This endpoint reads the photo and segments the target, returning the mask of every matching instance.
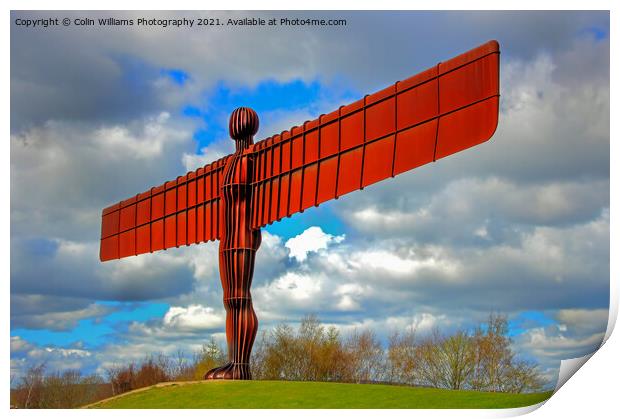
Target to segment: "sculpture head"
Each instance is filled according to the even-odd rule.
[[[231,137],[237,144],[237,149],[244,148],[253,143],[253,137],[259,129],[259,119],[257,114],[253,109],[246,107],[241,107],[234,110],[230,116],[229,125],[229,133]]]

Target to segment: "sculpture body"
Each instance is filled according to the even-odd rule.
[[[210,371],[205,375],[205,379],[251,379],[249,364],[251,351],[258,327],[258,321],[252,305],[250,289],[253,275],[255,256],[261,242],[261,230],[251,228],[252,181],[254,161],[252,156],[243,153],[253,142],[253,136],[258,128],[258,117],[253,110],[246,108],[238,108],[231,117],[229,127],[230,134],[236,143],[236,151],[227,159],[224,169],[221,189],[222,205],[220,220],[220,230],[222,235],[219,246],[219,261],[220,275],[223,291],[223,300],[226,311],[226,332],[228,351],[228,364]]]
[[[260,245],[262,227],[330,200],[485,142],[491,138],[498,124],[499,96],[499,43],[491,41],[476,48],[336,110],[254,144],[253,137],[258,129],[258,116],[250,108],[238,108],[230,115],[229,132],[236,145],[234,153],[107,208],[102,213],[100,260],[106,261],[219,239],[219,267],[226,311],[226,331],[229,363],[206,373],[206,379],[251,379],[249,360],[258,325],[252,304],[250,291],[256,253]]]

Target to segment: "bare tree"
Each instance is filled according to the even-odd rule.
[[[512,393],[535,392],[542,391],[544,384],[544,380],[542,379],[537,365],[532,362],[524,361],[518,361],[512,363],[506,373],[505,379],[503,381],[503,391]]]
[[[191,363],[185,356],[182,350],[177,350],[171,363],[169,375],[176,381],[186,381],[194,379],[194,368]]]
[[[465,331],[457,331],[456,333],[443,339],[439,344],[440,357],[442,368],[445,372],[444,382],[446,383],[446,387],[451,389],[458,390],[463,388],[469,379],[474,367],[473,363],[472,340]]]
[[[46,366],[45,362],[29,367],[26,373],[22,378],[22,387],[26,389],[25,399],[23,403],[24,408],[37,407],[40,402],[40,397]]]
[[[402,334],[395,330],[388,338],[387,363],[387,380],[391,382],[407,384],[412,385],[416,383],[417,377],[417,369],[418,365],[415,335],[415,331],[408,331]]]
[[[109,383],[111,387],[112,393],[113,396],[119,393],[120,393],[120,389],[117,388],[118,378],[119,373],[121,368],[119,366],[113,365],[115,366],[106,367],[105,369],[105,373]]]
[[[263,329],[257,337],[251,355],[250,365],[252,377],[258,380],[265,379],[266,375],[266,356],[270,345],[269,338],[269,333]]]
[[[208,344],[203,345],[201,351],[196,358],[194,369],[194,379],[198,380],[203,379],[204,375],[211,369],[224,363],[225,359],[224,352],[218,343],[212,338],[211,339]]]
[[[359,383],[364,382],[379,381],[384,378],[384,351],[374,332],[370,330],[364,330],[360,332],[355,330],[348,340],[346,346],[354,372],[354,381]]]
[[[291,327],[285,324],[277,325],[272,331],[271,336],[271,343],[265,354],[265,378],[271,380],[285,379],[286,380],[295,380],[300,376],[299,371],[299,355],[300,351],[292,329]]]
[[[257,379],[273,379],[308,381],[351,381],[351,376],[349,359],[345,353],[338,330],[334,327],[327,328],[323,327],[315,316],[307,316],[303,318],[296,334],[290,326],[283,324],[277,326],[269,333],[263,332],[260,337],[255,347],[255,354],[253,358],[253,376]]]
[[[495,391],[504,391],[504,381],[511,368],[514,361],[514,354],[510,346],[512,341],[507,337],[508,329],[508,324],[506,316],[491,314],[485,324],[479,326],[475,331],[473,336],[474,348],[474,370],[471,382],[471,387],[476,390]]]

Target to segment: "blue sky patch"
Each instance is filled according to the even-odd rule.
[[[517,316],[509,320],[509,336],[515,336],[523,333],[530,329],[540,327],[545,327],[557,324],[555,320],[542,311],[523,311]]]
[[[169,77],[172,81],[181,86],[183,86],[189,78],[189,74],[182,70],[178,69],[166,69],[162,70],[162,72],[165,76]]]
[[[265,227],[268,232],[279,236],[285,241],[302,233],[311,226],[320,226],[322,230],[326,233],[334,235],[340,235],[346,233],[346,228],[343,222],[335,213],[332,208],[332,202],[327,202],[318,207],[310,208],[302,213],[298,213],[290,218],[286,218]]]
[[[116,333],[116,330],[104,322],[98,323],[91,319],[79,320],[77,325],[74,329],[67,331],[56,331],[45,329],[37,329],[37,330],[17,328],[11,331],[11,336],[19,336],[28,341],[41,346],[47,346],[70,347],[77,342],[83,342],[86,348],[100,345],[109,342]]]
[[[11,336],[18,336],[38,345],[45,346],[52,346],[67,347],[79,341],[83,343],[86,348],[90,348],[111,342],[120,330],[126,330],[128,324],[134,321],[142,322],[163,317],[171,305],[163,303],[128,303],[99,301],[98,304],[117,307],[119,309],[99,319],[85,319],[79,320],[75,328],[67,331],[56,331],[44,329],[35,329],[16,328],[11,331]]]
[[[194,106],[188,105],[189,106],[185,106],[182,110],[182,114],[185,116],[190,117],[201,117],[202,113],[199,108]]]

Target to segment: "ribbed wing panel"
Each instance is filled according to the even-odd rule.
[[[219,228],[220,194],[223,171],[227,156],[211,164],[142,193],[104,209],[102,213],[102,225],[100,249],[100,260],[105,261],[120,258],[219,239],[220,235]]]
[[[489,140],[497,127],[499,99],[499,44],[495,41],[491,41],[472,50],[380,91],[330,113],[257,143],[250,152],[255,153],[252,226],[258,228],[326,201],[463,150]]]

